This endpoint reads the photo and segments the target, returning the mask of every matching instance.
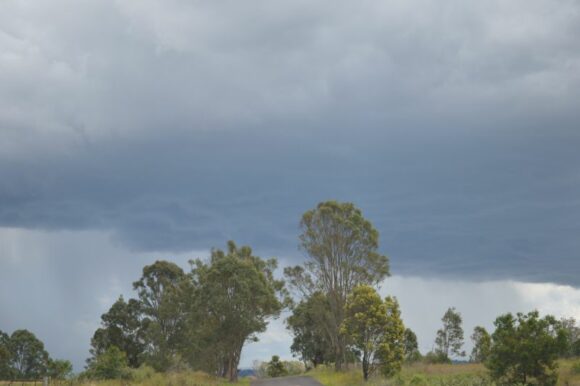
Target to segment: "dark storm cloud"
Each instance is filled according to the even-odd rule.
[[[5,2],[0,7],[0,226],[45,230],[111,230],[114,239],[136,251],[182,252],[219,246],[231,238],[268,253],[296,256],[297,224],[302,213],[320,201],[332,198],[356,202],[381,231],[383,250],[392,257],[393,272],[402,274],[551,281],[578,286],[580,191],[579,119],[580,83],[580,7],[575,1],[528,1],[479,3],[422,1],[357,2],[255,1],[85,1],[71,3],[67,1]]]

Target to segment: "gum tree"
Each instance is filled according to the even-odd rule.
[[[340,369],[346,357],[346,343],[339,330],[345,316],[345,308],[347,297],[357,285],[375,285],[389,275],[388,258],[378,252],[379,244],[379,233],[369,221],[363,217],[362,212],[351,203],[341,203],[334,200],[321,203],[315,208],[303,214],[300,224],[300,248],[309,259],[301,266],[285,268],[285,274],[290,285],[305,297],[319,291],[327,296],[331,315],[325,327],[334,352],[336,370]]]

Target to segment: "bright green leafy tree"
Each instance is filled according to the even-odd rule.
[[[300,247],[310,259],[302,266],[285,268],[285,274],[290,285],[304,295],[309,295],[318,290],[328,297],[331,316],[325,329],[334,351],[336,369],[340,369],[347,356],[346,342],[340,332],[340,327],[344,319],[346,298],[357,285],[373,285],[384,279],[389,273],[388,258],[378,252],[379,242],[379,233],[370,222],[363,217],[362,212],[351,203],[342,203],[334,201],[321,202],[316,208],[305,212],[301,221]]]
[[[405,327],[402,320],[399,304],[395,297],[387,296],[384,301],[387,314],[387,324],[386,333],[379,350],[379,354],[383,359],[383,363],[380,370],[384,376],[391,377],[401,370],[402,363],[404,359],[404,339]]]
[[[387,297],[384,302],[374,288],[362,285],[355,288],[347,300],[346,307],[346,314],[341,329],[341,333],[352,347],[361,352],[363,377],[366,381],[379,368],[385,375],[389,376],[400,370],[404,355],[404,333],[405,329],[401,319],[398,303],[395,298]]]

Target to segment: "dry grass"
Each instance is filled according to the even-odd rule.
[[[199,372],[186,372],[182,373],[172,373],[168,374],[152,373],[142,375],[140,379],[130,380],[132,381],[122,380],[92,381],[80,381],[76,380],[52,382],[49,385],[68,386],[215,386],[234,385],[224,379],[218,378]],[[5,386],[11,385],[14,386],[40,386],[43,382],[12,382],[14,383],[0,381],[0,385]],[[250,378],[242,378],[235,385],[245,386],[249,386],[250,382]]]
[[[354,369],[344,372],[335,372],[331,369],[321,368],[308,373],[325,386],[442,386],[495,386],[488,378],[485,367],[479,364],[415,364],[413,365],[405,366],[399,375],[391,379],[385,379],[381,377],[375,377],[364,383],[360,369]],[[580,386],[580,360],[560,360],[560,372],[558,386]]]

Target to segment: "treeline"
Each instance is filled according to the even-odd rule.
[[[315,314],[318,319],[309,321],[308,326],[314,328],[309,336],[297,335],[303,340],[321,341],[320,346],[331,351],[324,353],[323,361],[333,361],[338,369],[345,363],[356,360],[354,351],[350,347],[349,333],[341,331],[347,312],[346,303],[353,290],[361,285],[375,286],[389,274],[388,258],[378,252],[378,232],[353,204],[328,201],[303,214],[301,222],[300,247],[310,259],[303,265],[284,269],[286,283],[295,293],[297,304],[290,299],[284,280],[275,280],[273,273],[276,268],[276,259],[264,260],[254,255],[249,247],[238,248],[233,242],[229,242],[227,251],[213,250],[209,261],[197,260],[190,262],[191,270],[187,273],[171,262],[159,261],[143,269],[142,277],[132,285],[138,296],[127,301],[121,297],[102,318],[102,326],[95,332],[91,342],[91,357],[87,362],[87,369],[83,376],[91,378],[122,378],[126,367],[137,368],[144,364],[161,371],[184,368],[203,371],[235,381],[241,352],[245,343],[257,340],[256,334],[265,330],[268,319],[277,316],[284,307],[291,306],[295,313],[294,319],[299,317],[300,310],[306,307],[316,307],[323,312]],[[398,308],[397,300],[392,298],[389,310]]]
[[[348,203],[326,202],[304,214],[301,223],[300,245],[308,260],[302,265],[284,269],[287,283],[299,301],[293,305],[287,324],[294,336],[291,349],[306,365],[333,364],[337,370],[343,369],[345,363],[360,363],[365,381],[376,372],[388,377],[397,373],[405,362],[424,361],[432,363],[450,363],[452,358],[462,358],[467,355],[462,349],[464,342],[461,314],[451,307],[442,317],[443,327],[437,331],[433,350],[423,357],[419,351],[416,334],[403,324],[398,300],[390,295],[383,299],[376,290],[377,285],[389,274],[388,258],[378,252],[378,232],[356,207]],[[471,361],[485,363],[492,378],[502,384],[555,385],[557,378],[557,358],[580,354],[580,330],[573,319],[556,320],[553,316],[540,317],[536,310],[527,314],[505,314],[495,320],[495,331],[490,335],[482,326],[476,327],[472,336],[474,343]]]
[[[256,334],[265,331],[268,319],[277,316],[288,302],[283,281],[275,279],[273,273],[277,265],[276,259],[265,260],[253,255],[251,248],[246,246],[239,248],[231,240],[226,251],[218,249],[212,250],[209,261],[197,260],[190,261],[191,269],[186,273],[176,264],[166,261],[158,261],[144,268],[141,278],[132,285],[138,296],[127,301],[120,297],[102,317],[100,329],[96,330],[91,341],[91,356],[87,361],[87,369],[82,376],[95,379],[120,378],[126,377],[126,368],[136,368],[145,364],[159,371],[188,369],[199,370],[235,381],[238,376],[238,366],[244,343],[257,341]]]
[[[71,362],[64,360],[52,359],[49,354],[45,349],[43,342],[36,337],[32,332],[24,329],[20,329],[15,331],[10,335],[0,330],[0,380],[6,380],[10,381],[21,380],[35,380],[47,377],[54,379],[64,379],[72,373],[72,366]]]
[[[199,370],[236,382],[242,349],[246,343],[256,341],[259,333],[265,331],[269,319],[277,317],[286,306],[292,312],[286,322],[294,337],[291,350],[308,368],[323,364],[332,365],[339,371],[349,364],[360,364],[365,381],[374,374],[391,376],[399,372],[405,362],[425,361],[438,363],[466,357],[461,314],[452,307],[443,315],[441,328],[437,331],[433,351],[423,356],[419,352],[416,334],[404,325],[398,300],[391,296],[382,298],[377,291],[378,285],[390,274],[388,257],[379,252],[379,233],[353,204],[327,201],[304,213],[300,222],[299,247],[306,257],[304,264],[284,268],[284,280],[275,279],[276,259],[263,259],[254,255],[250,246],[239,247],[230,240],[226,250],[213,249],[208,260],[191,260],[188,273],[170,261],[159,261],[144,267],[140,278],[133,283],[136,297],[126,300],[121,296],[101,318],[101,326],[94,333],[86,369],[79,377],[94,379],[129,378],[135,369],[147,366],[160,372],[188,370]],[[555,384],[558,357],[580,354],[580,330],[573,319],[557,320],[551,316],[541,318],[537,312],[525,314],[505,314],[496,319],[494,333],[477,326],[472,336],[475,345],[470,360],[485,363],[493,378],[508,384]],[[17,331],[10,336],[0,333],[0,373],[10,378],[38,378],[48,373],[59,377],[71,370],[56,372],[55,365],[66,365],[61,361],[51,361],[40,342],[32,335]],[[288,364],[274,357],[264,370],[271,376],[289,374]]]

